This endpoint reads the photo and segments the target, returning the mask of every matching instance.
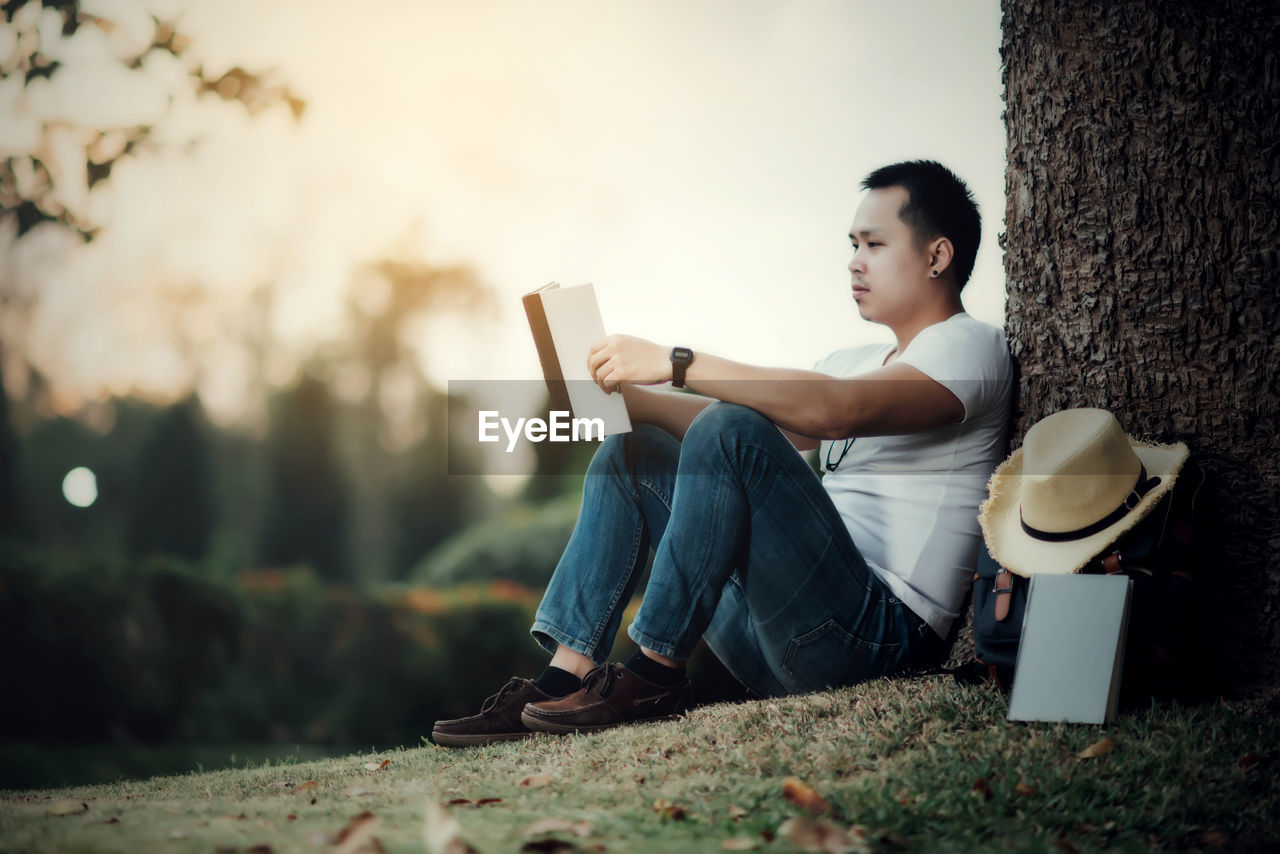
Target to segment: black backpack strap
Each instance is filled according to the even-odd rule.
[[[1013,575],[1010,570],[1001,567],[995,576],[993,591],[995,595],[994,608],[995,619],[999,622],[1004,622],[1008,619],[1011,608],[1013,589]]]

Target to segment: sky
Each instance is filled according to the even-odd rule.
[[[865,174],[884,163],[916,157],[939,158],[969,182],[984,214],[982,249],[964,299],[972,315],[1003,323],[1003,274],[997,239],[1005,209],[998,0],[945,0],[891,4],[853,0],[648,2],[370,0],[360,5],[321,0],[100,0],[98,12],[115,26],[59,43],[68,79],[24,95],[0,84],[0,114],[9,114],[0,149],[21,145],[24,126],[57,118],[104,127],[163,116],[162,140],[174,143],[123,166],[90,193],[67,179],[67,196],[103,225],[102,237],[82,249],[51,233],[0,237],[5,283],[41,294],[28,353],[54,376],[69,404],[108,393],[178,394],[195,382],[213,416],[231,422],[242,414],[257,369],[240,331],[262,323],[278,345],[266,367],[272,383],[289,381],[298,355],[344,337],[344,307],[360,265],[390,256],[471,267],[496,296],[493,311],[471,318],[440,316],[413,327],[411,344],[432,381],[538,378],[538,365],[518,297],[548,281],[595,284],[606,328],[756,363],[806,368],[830,350],[888,337],[887,330],[862,322],[849,295],[847,233]],[[110,57],[145,32],[148,11],[176,16],[211,76],[233,66],[271,69],[309,104],[300,123],[281,109],[250,119],[234,104],[198,102],[184,91],[180,66],[158,59],[131,76],[110,73]],[[267,315],[254,293],[268,282],[276,291]],[[0,57],[12,47],[0,33]]]

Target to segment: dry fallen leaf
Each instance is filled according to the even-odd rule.
[[[455,798],[451,799],[447,802],[447,806],[468,805],[473,803],[470,799],[464,798]]]
[[[1228,842],[1228,838],[1227,834],[1219,830],[1211,830],[1203,832],[1199,838],[1200,844],[1211,848],[1221,848],[1226,846]]]
[[[61,800],[53,803],[45,809],[45,814],[53,816],[63,816],[80,814],[88,811],[89,807],[85,802],[73,800]]]
[[[721,848],[725,850],[736,851],[756,850],[759,846],[759,841],[751,837],[746,837],[732,837],[725,840],[721,843]]]
[[[1114,739],[1107,737],[1098,741],[1081,751],[1076,757],[1080,759],[1088,759],[1101,757],[1111,752],[1115,744]]]
[[[519,786],[523,787],[536,788],[548,785],[553,781],[549,774],[542,773],[527,777],[519,781]]]
[[[363,764],[366,770],[374,771],[384,769],[390,764],[391,760],[387,759],[379,763],[372,762]]]
[[[656,799],[653,804],[653,809],[661,815],[674,821],[684,821],[687,817],[687,812],[684,807],[679,806],[663,799]]]
[[[1020,781],[1015,785],[1015,790],[1018,795],[1025,797],[1029,797],[1037,795],[1039,793],[1037,788],[1028,784],[1024,781]]]
[[[778,827],[778,834],[803,850],[823,852],[844,852],[853,847],[864,847],[862,838],[853,839],[841,828],[829,820],[804,816],[796,816],[786,820]]]
[[[802,808],[814,813],[826,813],[832,810],[831,804],[817,793],[814,789],[795,777],[786,777],[783,783],[783,797],[788,801]]]
[[[1064,838],[1058,838],[1053,841],[1054,847],[1066,854],[1078,854],[1078,849],[1068,840]]]
[[[736,822],[748,814],[747,810],[735,805],[730,805],[726,811],[730,818]]]
[[[372,847],[378,845],[373,840],[373,834],[379,820],[371,811],[363,811],[350,819],[347,825],[339,831],[334,841],[334,850],[340,854],[353,854],[367,846]]]
[[[317,788],[317,783],[313,780],[309,780],[298,785],[296,789],[297,792],[309,791]]]
[[[991,800],[993,796],[992,788],[986,778],[978,778],[971,787],[970,794],[976,797],[981,797],[986,800]]]
[[[478,799],[475,803],[477,807],[486,806],[502,802],[503,798],[491,797]]]
[[[442,804],[429,800],[424,811],[423,841],[428,854],[476,854],[475,849],[461,838],[461,826]]]

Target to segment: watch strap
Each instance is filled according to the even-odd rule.
[[[693,353],[691,349],[683,347],[676,347],[671,350],[670,359],[672,366],[672,378],[671,385],[675,388],[684,388],[687,368],[693,360]]]

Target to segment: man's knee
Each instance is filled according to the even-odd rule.
[[[667,463],[673,465],[678,457],[679,442],[662,428],[648,424],[635,424],[631,432],[611,435],[605,438],[593,457],[588,473],[601,473],[608,469],[619,469],[644,470]]]
[[[705,408],[692,422],[685,436],[686,443],[704,437],[713,437],[720,438],[755,434],[765,431],[777,432],[776,426],[767,418],[756,410],[737,404],[718,401]]]

